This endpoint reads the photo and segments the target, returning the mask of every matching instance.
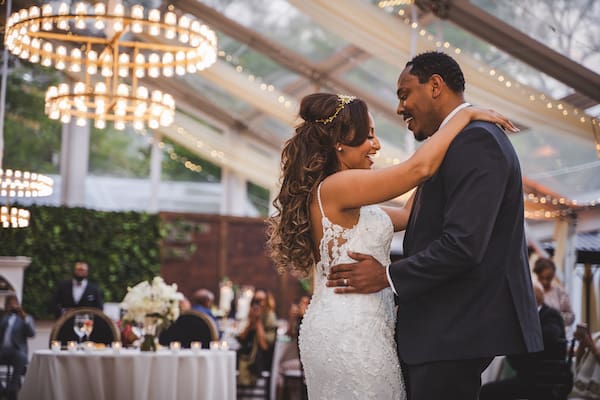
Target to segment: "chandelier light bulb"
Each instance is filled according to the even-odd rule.
[[[148,99],[148,97],[149,93],[147,88],[143,86],[139,86],[137,89],[137,97],[140,99],[144,100]]]
[[[52,15],[53,11],[53,9],[52,5],[48,3],[49,4],[44,4],[42,7],[42,16],[48,16]]]
[[[79,48],[75,48],[71,50],[71,65],[70,70],[73,72],[80,72],[81,70],[81,63],[82,53],[80,49]]]
[[[96,51],[90,50],[89,50],[86,55],[87,61],[88,62],[86,71],[89,75],[93,75],[97,74],[98,67],[97,64],[98,56]]]
[[[102,56],[102,64],[101,75],[105,77],[111,77],[113,74],[113,59],[112,54],[108,53],[109,52],[104,52]]]
[[[129,54],[125,53],[121,53],[119,56],[119,64],[118,73],[120,77],[127,77],[129,74],[129,65],[130,59]]]
[[[102,119],[96,119],[94,123],[95,128],[100,129],[102,129],[101,130],[106,128],[106,121]]]
[[[94,14],[97,16],[104,16],[106,13],[106,7],[104,3],[99,2],[94,5]]]

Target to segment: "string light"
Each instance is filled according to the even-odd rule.
[[[531,93],[522,88],[520,84],[509,81],[505,82],[506,78],[504,75],[498,73],[496,69],[485,65],[481,65],[477,68],[479,72],[490,77],[495,77],[492,81],[499,85],[516,90],[523,96],[527,96],[529,100],[538,102],[542,104],[549,110],[556,111],[561,117],[565,118],[572,114],[576,116],[584,111],[582,111],[571,105],[567,106],[561,102],[562,107],[554,106],[559,100],[549,100],[547,96],[543,93],[539,94]],[[419,35],[426,38],[436,47],[451,50],[457,55],[462,53],[461,49],[453,46],[448,42],[437,41],[434,35],[428,33],[425,27],[421,25],[416,21],[412,21],[409,17],[404,17],[405,13],[403,9],[399,9],[398,14],[404,23],[410,26],[413,30],[419,29]],[[590,123],[595,126],[599,123],[598,118],[590,116],[582,117],[577,120],[580,124]],[[406,3],[400,2],[395,5],[396,1],[380,1],[378,4],[379,8],[385,8],[392,7]]]

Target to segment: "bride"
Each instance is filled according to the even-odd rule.
[[[393,232],[405,229],[410,212],[412,197],[403,208],[381,207],[374,204],[390,200],[408,191],[433,175],[439,167],[452,140],[472,120],[486,120],[515,131],[514,126],[504,117],[492,111],[471,107],[461,110],[407,160],[392,167],[372,170],[373,159],[381,146],[375,133],[374,122],[365,102],[355,97],[325,93],[315,93],[302,98],[299,116],[304,120],[296,129],[294,136],[286,142],[282,154],[282,179],[280,192],[273,203],[278,212],[269,220],[269,250],[280,272],[288,270],[297,274],[314,276],[314,293],[300,329],[299,343],[301,360],[304,368],[309,398],[314,400],[335,399],[406,399],[394,338],[395,318],[393,291],[388,288],[372,294],[339,295],[324,285],[331,265],[354,261],[347,256],[347,250],[372,255],[384,266],[390,264],[389,253]]]

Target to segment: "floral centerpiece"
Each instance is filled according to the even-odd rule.
[[[177,291],[177,284],[167,285],[162,278],[157,276],[151,282],[147,281],[143,281],[132,287],[130,287],[121,304],[121,307],[125,312],[122,318],[124,322],[133,324],[137,326],[143,326],[143,333],[144,339],[141,346],[142,350],[156,350],[155,340],[158,330],[166,328],[179,317],[180,307],[179,303],[184,297],[182,293]]]

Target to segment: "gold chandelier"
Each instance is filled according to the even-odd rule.
[[[0,225],[4,228],[26,228],[29,224],[30,217],[30,213],[28,210],[15,207],[7,206],[0,206]]]
[[[53,180],[45,175],[24,171],[0,168],[0,196],[7,198],[7,204],[11,197],[23,197],[27,198],[47,196],[52,194],[53,186]],[[20,228],[29,226],[30,212],[27,210],[7,205],[0,207],[0,225],[4,228]]]
[[[105,127],[107,121],[112,121],[116,129],[124,129],[126,123],[132,123],[135,129],[143,129],[146,124],[153,129],[170,124],[174,119],[175,103],[171,95],[156,90],[152,91],[138,84],[138,80],[147,76],[153,78],[193,73],[211,66],[217,59],[217,40],[214,32],[194,18],[185,15],[178,17],[171,9],[163,13],[157,9],[146,10],[142,5],[134,5],[127,10],[119,2],[108,11],[104,3],[89,4],[80,1],[73,6],[62,2],[58,5],[46,4],[41,7],[33,6],[14,13],[8,18],[5,44],[11,53],[29,61],[69,72],[73,76],[83,77],[72,85],[64,83],[47,90],[45,110],[49,117],[67,123],[74,117],[78,125],[85,125],[87,119],[93,119],[96,127],[101,129]]]

